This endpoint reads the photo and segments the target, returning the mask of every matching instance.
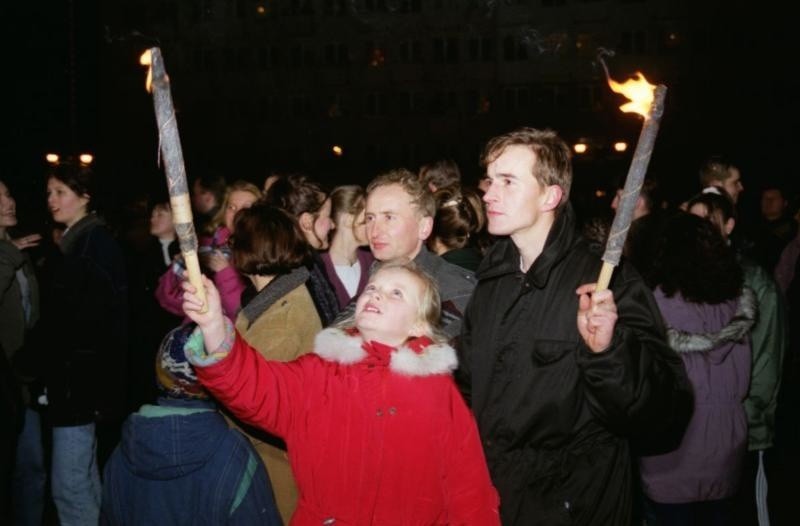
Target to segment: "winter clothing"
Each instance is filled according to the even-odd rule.
[[[346,307],[352,299],[360,295],[369,279],[371,265],[374,261],[374,258],[369,250],[359,249],[357,252],[357,259],[361,272],[356,293],[351,297],[337,273],[329,252],[320,253],[320,258],[323,263],[326,276],[336,295],[340,311]]]
[[[98,416],[112,419],[121,418],[124,413],[127,334],[127,282],[121,250],[100,218],[92,213],[82,218],[64,233],[60,247],[46,258],[42,289],[42,313],[43,333],[50,341],[46,347],[50,354],[47,364],[49,371],[47,381],[48,413],[53,424],[66,426],[91,423]]]
[[[689,303],[678,293],[668,298],[659,287],[654,294],[669,329],[670,346],[679,352],[694,390],[694,412],[678,449],[662,455],[643,457],[640,462],[643,487],[648,497],[659,503],[680,503],[719,500],[735,495],[747,443],[747,422],[742,402],[746,396],[750,377],[750,350],[748,335],[757,315],[757,302],[752,291],[746,288],[738,302],[734,300],[718,304]]]
[[[39,299],[38,284],[31,264],[27,256],[16,247],[11,241],[0,239],[0,343],[10,361],[14,355],[23,346],[26,331],[35,325],[39,316]],[[30,303],[28,316],[23,305],[23,296],[22,287],[18,275],[21,271],[28,285]]]
[[[578,286],[597,280],[601,262],[576,232],[574,214],[569,204],[557,214],[542,252],[525,274],[520,269],[520,252],[510,239],[499,239],[485,257],[476,275],[479,281],[465,315],[458,380],[475,413],[493,480],[501,496],[501,516],[505,525],[567,524],[584,525],[628,525],[632,513],[631,446],[648,449],[673,447],[679,441],[692,406],[689,385],[680,358],[666,346],[662,322],[651,293],[637,273],[623,262],[617,269],[611,284],[619,315],[610,347],[596,354],[587,347],[577,329]]]
[[[258,351],[267,360],[290,361],[313,349],[314,337],[322,328],[315,306],[305,285],[309,277],[309,271],[304,267],[300,267],[289,274],[277,276],[240,311],[235,326],[247,343]],[[284,523],[288,523],[297,505],[298,494],[283,440],[260,430],[247,426],[244,430],[267,468],[278,508]]]
[[[482,256],[478,249],[474,247],[462,247],[464,248],[453,249],[441,254],[441,257],[448,262],[471,272],[475,272],[479,266],[482,260]]]
[[[340,311],[339,303],[337,297],[326,273],[323,261],[318,253],[314,250],[312,262],[309,268],[310,274],[306,284],[315,306],[323,327],[330,325],[336,318]]]
[[[757,450],[764,450],[772,447],[775,433],[775,417],[784,357],[788,344],[788,332],[785,301],[775,281],[762,267],[751,261],[745,260],[742,265],[745,286],[754,292],[758,308],[758,317],[750,333],[752,356],[751,378],[748,393],[744,403],[748,421],[748,449],[752,451]]]
[[[276,526],[281,524],[271,494],[270,482],[251,445],[237,430],[230,429],[211,401],[181,401],[161,398],[157,406],[146,405],[125,421],[121,442],[105,466],[101,519],[100,524],[117,525],[164,524],[177,525],[217,525],[230,524]]]
[[[231,318],[235,318],[241,306],[241,298],[247,284],[243,277],[239,274],[233,266],[230,265],[213,274],[213,282],[219,291],[224,314]],[[160,277],[155,293],[157,299],[162,308],[175,315],[183,316],[183,291],[182,286],[184,269],[181,263],[176,263]],[[199,240],[199,246],[211,250],[220,250],[229,254],[230,250],[227,244],[231,233],[226,227],[220,226],[212,236],[201,236]]]
[[[301,497],[292,525],[369,525],[498,524],[497,497],[488,475],[475,424],[449,374],[457,364],[454,350],[445,344],[431,344],[427,338],[416,338],[397,350],[376,342],[365,343],[356,332],[327,329],[317,335],[314,352],[289,363],[265,361],[238,334],[227,355],[227,345],[208,356],[192,354],[202,384],[241,419],[285,438]]]

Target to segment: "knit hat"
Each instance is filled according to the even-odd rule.
[[[157,354],[155,362],[157,386],[161,395],[169,398],[184,399],[206,399],[210,397],[199,382],[192,366],[187,360],[184,349],[189,341],[194,338],[203,338],[199,331],[195,332],[196,324],[188,323],[168,332],[164,338]]]

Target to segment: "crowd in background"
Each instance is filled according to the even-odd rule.
[[[796,196],[765,182],[757,221],[740,221],[736,206],[742,192],[758,186],[758,174],[742,174],[732,161],[712,156],[700,168],[697,188],[682,203],[667,203],[648,179],[637,200],[621,266],[606,296],[579,287],[594,281],[613,212],[590,218],[569,204],[569,150],[554,134],[527,129],[506,134],[489,144],[482,160],[487,176],[473,188],[451,160],[380,174],[366,187],[348,184],[330,188],[306,174],[270,174],[263,181],[205,173],[191,182],[200,263],[224,327],[192,310],[185,269],[167,195],[149,195],[145,216],[109,226],[97,211],[96,174],[80,163],[62,162],[48,171],[46,200],[54,227],[21,236],[12,188],[0,179],[0,354],[3,419],[0,514],[14,524],[334,524],[320,507],[341,508],[356,523],[386,523],[401,504],[386,501],[383,491],[417,511],[394,519],[398,524],[788,524],[793,520],[791,478],[798,471],[800,428],[793,408],[798,397],[800,213]],[[363,408],[350,407],[347,396],[393,400],[433,415],[437,426],[415,420],[403,421],[414,447],[395,435],[403,430],[363,423]],[[413,321],[375,326],[369,309],[381,310],[385,285],[432,309],[422,330]],[[433,357],[398,370],[391,353],[408,346],[413,356]],[[387,401],[377,408],[377,417],[404,415],[403,406]],[[385,367],[402,379],[375,381],[366,367]],[[404,392],[419,388],[436,401],[409,398]],[[235,387],[216,371],[243,379]],[[611,207],[616,210],[625,194],[621,188]]]

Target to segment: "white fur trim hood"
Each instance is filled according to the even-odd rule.
[[[409,376],[426,376],[444,374],[449,374],[458,367],[458,363],[455,351],[450,345],[433,343],[426,347],[419,353],[404,345],[394,350],[391,354],[389,368],[396,373]],[[349,335],[340,329],[329,328],[318,333],[315,339],[314,353],[326,360],[346,365],[358,363],[367,356],[367,352],[362,347],[363,339],[357,335]]]

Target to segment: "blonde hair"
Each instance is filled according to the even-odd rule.
[[[422,284],[422,292],[417,312],[418,320],[426,324],[429,329],[425,335],[435,342],[440,343],[448,341],[448,337],[441,331],[441,301],[438,287],[433,278],[413,262],[398,262],[386,262],[377,264],[371,275],[370,280],[380,272],[388,269],[397,268],[407,271]],[[355,327],[355,309],[350,315],[333,325],[335,328],[346,329]]]
[[[247,192],[255,196],[256,200],[262,199],[262,192],[256,185],[244,180],[237,180],[226,188],[225,195],[220,208],[208,224],[204,233],[209,235],[214,233],[220,226],[224,225],[225,214],[230,196],[233,192],[238,191]]]

